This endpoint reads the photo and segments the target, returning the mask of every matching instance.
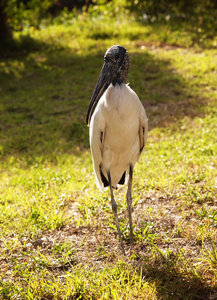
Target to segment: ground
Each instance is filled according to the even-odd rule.
[[[99,21],[97,35],[93,40],[94,28],[89,37],[85,32],[75,31],[73,26],[54,26],[32,32],[29,37],[35,41],[30,48],[26,47],[24,52],[12,53],[0,61],[1,86],[0,129],[1,179],[0,212],[1,218],[0,255],[0,296],[4,299],[206,299],[217,299],[217,252],[216,248],[217,206],[217,143],[216,113],[217,81],[216,77],[217,53],[216,48],[185,47],[180,41],[180,45],[155,40],[149,26],[132,25],[130,31],[124,27],[113,40],[99,37],[103,32]],[[104,51],[113,44],[121,44],[127,48],[131,57],[129,79],[130,85],[140,97],[149,118],[149,134],[146,149],[135,168],[133,183],[133,213],[135,252],[130,254],[127,208],[125,198],[126,186],[114,192],[118,205],[118,214],[127,257],[122,257],[110,203],[109,191],[100,194],[95,185],[88,139],[88,129],[85,124],[86,110],[103,62]]]

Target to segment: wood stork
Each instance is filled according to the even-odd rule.
[[[107,50],[104,57],[104,63],[97,83],[91,99],[86,118],[87,126],[89,126],[90,145],[93,161],[94,171],[98,188],[103,191],[104,187],[110,187],[112,209],[114,214],[122,252],[125,256],[125,252],[119,225],[117,213],[117,206],[114,197],[113,192],[118,186],[128,182],[128,188],[126,196],[129,217],[130,233],[130,241],[131,249],[133,249],[132,208],[132,199],[131,195],[132,183],[133,169],[143,150],[147,139],[148,122],[145,110],[136,94],[126,83],[130,62],[129,54],[125,48],[118,45],[114,45]]]

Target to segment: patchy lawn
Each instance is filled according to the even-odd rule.
[[[150,29],[138,24],[129,29],[119,27],[120,31],[112,39],[94,34],[103,32],[99,22],[98,31],[88,33],[72,26],[52,26],[33,33],[29,38],[31,46],[24,51],[10,54],[0,61],[1,98],[0,103],[0,243],[0,295],[5,299],[215,299],[217,295],[217,190],[217,75],[217,49],[187,48],[155,40],[150,41]],[[136,167],[133,184],[135,252],[132,256],[126,258],[121,255],[111,208],[109,192],[100,193],[95,186],[88,140],[88,129],[85,124],[86,110],[103,61],[104,51],[113,44],[121,44],[127,48],[131,57],[129,80],[131,87],[136,91],[145,107],[149,120],[149,135],[146,150]],[[126,250],[129,252],[129,229],[125,197],[126,187],[114,192],[118,203],[118,213]],[[145,43],[146,33],[149,39]]]

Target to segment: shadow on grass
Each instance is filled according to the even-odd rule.
[[[0,44],[0,58],[8,59],[24,56],[30,53],[43,50],[48,49],[48,45],[45,43],[41,41],[35,39],[28,35],[24,35],[17,39],[9,39]]]
[[[103,56],[106,49],[101,42],[98,49],[91,49],[90,54],[80,55],[66,48],[49,51],[45,46],[28,40],[26,48],[10,58],[2,59],[0,65],[1,98],[0,123],[0,137],[1,143],[0,154],[4,156],[24,154],[32,156],[46,156],[53,152],[59,153],[66,152],[77,153],[81,150],[89,147],[88,132],[85,122],[86,113],[93,90],[103,63]],[[172,67],[169,60],[159,60],[150,52],[146,51],[141,54],[131,52],[131,66],[129,76],[130,86],[136,91],[145,107],[148,115],[150,130],[155,127],[166,126],[172,122],[176,122],[186,116],[193,118],[201,113],[201,106],[205,105],[202,100],[195,102],[197,95],[193,94],[188,88],[185,81]]]
[[[175,123],[185,117],[193,118],[197,116],[203,116],[201,108],[205,105],[205,100],[195,91],[189,88],[187,81],[174,69],[169,60],[163,59],[159,60],[150,52],[146,52],[143,54],[137,54],[132,56],[132,62],[131,71],[129,75],[129,78],[131,85],[137,92],[146,109],[149,120],[149,130],[150,130],[156,127],[165,127],[172,123]],[[136,45],[140,47],[140,44]]]
[[[142,268],[143,272],[143,277],[147,280],[155,284],[159,297],[159,299],[182,300],[180,299],[196,300],[198,299],[205,300],[217,299],[217,288],[215,287],[211,288],[201,277],[194,272],[194,266],[192,265],[189,266],[187,260],[181,262],[179,256],[172,253],[172,257],[165,257],[157,255],[154,259],[148,260],[142,263],[140,267]]]

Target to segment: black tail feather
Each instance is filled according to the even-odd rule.
[[[99,167],[100,171],[101,179],[104,185],[104,187],[105,187],[109,186],[109,182],[108,181],[102,172],[101,168],[101,164]]]
[[[126,171],[124,171],[124,172],[118,184],[119,184],[123,185],[125,182]]]
[[[103,183],[104,187],[108,187],[109,185],[109,183],[107,179],[104,175],[101,169],[101,164],[99,167],[100,171],[101,179]],[[123,173],[121,178],[118,183],[118,184],[123,185],[125,183],[126,171],[123,172],[125,173]]]

